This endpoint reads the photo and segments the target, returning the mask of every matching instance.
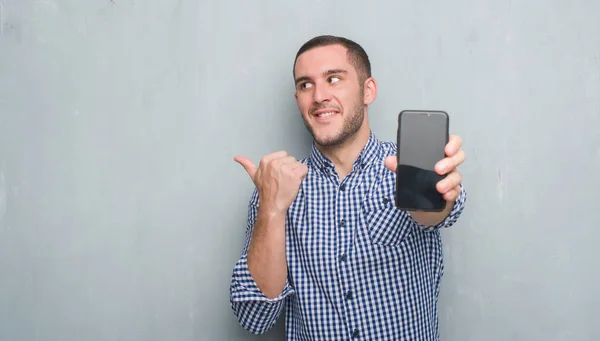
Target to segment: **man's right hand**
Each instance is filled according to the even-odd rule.
[[[257,188],[259,195],[260,205],[262,209],[273,214],[284,214],[288,209],[297,196],[302,180],[306,177],[308,171],[308,167],[295,159],[293,156],[289,156],[285,151],[280,151],[263,156],[258,167],[249,159],[243,156],[238,156],[233,159],[243,166]]]

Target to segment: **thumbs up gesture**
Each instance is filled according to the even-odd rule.
[[[237,156],[233,159],[243,166],[257,188],[259,195],[261,206],[272,214],[285,214],[297,195],[302,181],[306,176],[308,171],[308,167],[297,160],[293,156],[289,156],[285,151],[278,151],[264,156],[257,167],[251,160],[243,156]]]

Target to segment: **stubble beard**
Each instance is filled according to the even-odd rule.
[[[361,88],[359,100],[355,106],[351,109],[351,115],[345,118],[340,131],[333,136],[327,137],[320,137],[316,135],[314,130],[305,118],[303,119],[306,127],[313,137],[313,139],[317,145],[324,147],[333,147],[342,145],[358,132],[362,126],[364,118],[364,109],[365,105],[362,102],[363,94],[362,96],[363,91]]]

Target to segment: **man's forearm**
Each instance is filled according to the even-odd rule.
[[[446,219],[452,210],[452,209],[456,201],[446,201],[446,206],[443,211],[439,212],[410,211],[410,216],[418,223],[425,226],[432,226],[440,223]]]
[[[287,266],[285,248],[285,213],[272,213],[265,209],[259,207],[257,218],[253,231],[247,257],[248,267],[249,271],[260,290],[269,298],[274,298],[280,295],[285,286],[287,278]]]

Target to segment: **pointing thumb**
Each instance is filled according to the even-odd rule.
[[[235,161],[242,165],[249,175],[254,182],[254,177],[256,173],[257,169],[257,167],[255,166],[251,160],[243,156],[237,156],[234,158],[234,162]]]

